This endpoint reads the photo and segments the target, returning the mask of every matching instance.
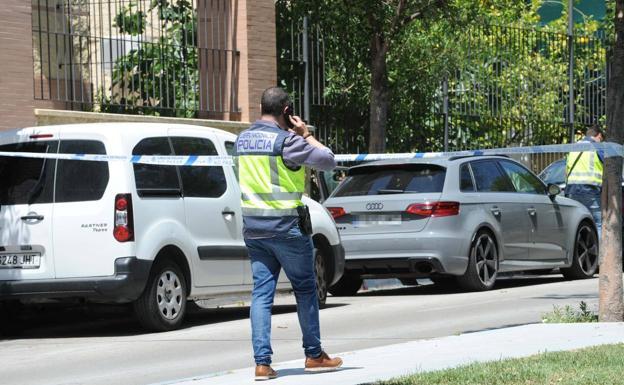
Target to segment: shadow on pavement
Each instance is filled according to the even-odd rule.
[[[303,368],[298,368],[280,369],[276,369],[278,373],[278,377],[297,376],[309,376],[317,374],[325,374],[329,372],[320,372],[316,373],[312,372],[305,372]],[[362,367],[341,367],[331,372],[332,373],[343,371],[365,369]]]
[[[425,285],[383,289],[378,289],[373,291],[361,292],[355,295],[359,297],[376,296],[391,296],[414,295],[439,295],[459,293],[467,292],[455,284],[445,283],[443,284],[429,284]],[[566,281],[562,276],[515,276],[513,277],[502,277],[498,279],[494,288],[491,292],[513,288],[548,284]]]
[[[134,317],[131,305],[104,305],[94,304],[76,305],[57,303],[49,304],[23,305],[9,317],[4,317],[0,322],[0,340],[8,340],[46,338],[119,337],[148,334]],[[204,309],[192,306],[181,329],[230,321],[245,319],[249,317],[249,306]],[[273,310],[273,314],[296,313],[296,305],[276,305]],[[328,304],[325,308],[341,307],[346,304]]]

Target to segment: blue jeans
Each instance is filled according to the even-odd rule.
[[[254,283],[250,313],[252,328],[252,341],[254,353],[255,364],[270,365],[272,352],[270,339],[271,333],[271,311],[280,269],[283,268],[292,285],[296,297],[298,318],[303,337],[303,346],[306,357],[318,357],[321,353],[319,310],[314,267],[313,246],[311,238],[302,234],[297,226],[284,235],[272,238],[256,239],[245,239],[251,262]]]
[[[571,184],[566,186],[565,193],[566,196],[579,202],[588,208],[593,218],[596,225],[599,239],[601,234],[601,188],[596,186],[576,184]]]

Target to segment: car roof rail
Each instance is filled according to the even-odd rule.
[[[486,156],[494,156],[499,157],[510,158],[510,156],[506,154],[471,154],[469,155],[458,155],[449,157],[448,160],[451,161],[467,158],[474,158]]]

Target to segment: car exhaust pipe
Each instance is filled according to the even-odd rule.
[[[434,270],[431,264],[427,262],[421,262],[415,265],[415,267],[417,272],[423,274],[429,274],[433,272]]]

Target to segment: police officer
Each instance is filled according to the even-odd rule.
[[[254,284],[250,314],[252,329],[252,342],[256,366],[255,380],[264,380],[275,378],[277,374],[271,367],[271,313],[277,280],[282,267],[292,285],[295,294],[305,356],[305,370],[314,372],[334,370],[342,365],[341,358],[331,358],[321,349],[318,301],[314,268],[313,244],[310,235],[309,215],[301,200],[305,185],[305,166],[326,170],[335,168],[334,154],[314,138],[303,121],[293,114],[292,107],[288,94],[279,87],[271,87],[263,92],[261,100],[261,118],[240,134],[236,142],[239,182],[242,196],[243,234],[250,258]]]
[[[591,213],[597,227],[599,237],[601,232],[601,189],[602,185],[604,157],[601,151],[585,151],[583,152],[570,152],[567,157],[566,162],[566,172],[567,178],[566,182],[565,195],[570,198],[574,199],[585,205]],[[593,126],[587,130],[586,135],[579,143],[601,143],[604,139],[604,132],[597,126]]]

